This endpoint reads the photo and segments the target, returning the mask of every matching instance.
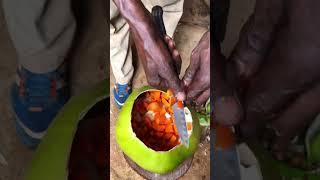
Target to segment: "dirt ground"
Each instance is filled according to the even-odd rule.
[[[190,56],[193,49],[197,44],[203,34],[207,31],[209,23],[209,9],[203,1],[187,0],[185,3],[185,10],[182,18],[177,28],[174,38],[177,48],[182,56],[182,66],[181,75],[183,75],[185,70],[189,64],[190,60]],[[111,179],[133,179],[138,180],[143,178],[130,168],[126,162],[119,147],[116,142],[115,137],[115,125],[117,118],[118,110],[113,101],[113,95],[111,94],[110,125],[111,123],[110,136],[110,161],[111,171],[110,169]],[[210,145],[208,141],[204,141],[199,146],[199,148],[195,155],[192,165],[188,171],[182,179],[191,180],[206,179],[210,179]],[[147,83],[143,69],[142,65],[139,61],[137,64],[133,81],[133,88],[138,88],[148,84]],[[110,69],[110,90],[112,93],[112,89],[114,86],[115,80]],[[135,61],[138,61],[136,58]]]

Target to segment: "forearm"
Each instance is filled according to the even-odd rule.
[[[144,46],[153,46],[152,42],[156,42],[161,41],[161,40],[157,34],[158,33],[153,21],[153,19],[149,11],[148,11],[140,0],[114,0],[114,1],[120,12],[123,18],[126,20],[130,27],[131,32],[132,32],[135,43],[137,44],[137,41],[142,42],[150,42],[148,43],[138,43]]]

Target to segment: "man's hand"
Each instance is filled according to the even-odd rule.
[[[185,100],[185,94],[183,88],[183,84],[179,77],[180,70],[181,64],[181,60],[180,56],[178,52],[175,48],[173,41],[167,37],[164,42],[157,30],[154,22],[151,15],[148,11],[144,6],[141,1],[123,0],[114,0],[115,3],[120,11],[121,15],[125,18],[129,25],[138,54],[142,62],[148,82],[152,86],[162,89],[172,89],[179,100]]]
[[[238,73],[238,78],[242,81],[246,81],[246,91],[243,97],[245,113],[245,118],[240,124],[240,131],[245,138],[257,138],[264,132],[263,130],[267,125],[276,132],[276,136],[271,140],[275,151],[282,151],[286,149],[291,139],[303,131],[314,119],[320,113],[320,75],[319,71],[320,67],[320,36],[318,35],[320,30],[320,22],[317,20],[320,15],[320,1],[310,0],[295,0],[291,1],[277,0],[257,0],[256,3],[255,11],[244,26],[240,35],[240,39],[235,48],[230,59]]]
[[[201,105],[203,104],[209,99],[210,95],[210,33],[208,30],[203,36],[193,51],[192,51],[190,63],[189,67],[187,69],[183,78],[183,82],[186,87],[187,97],[187,99],[192,101],[196,103],[196,105]]]

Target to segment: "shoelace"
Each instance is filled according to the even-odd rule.
[[[120,97],[124,97],[128,92],[127,91],[127,87],[129,86],[121,85],[117,85],[117,92]]]
[[[26,84],[26,88],[27,90],[26,95],[27,99],[31,106],[32,105],[38,106],[42,105],[47,102],[51,96],[52,86],[51,85],[51,81],[48,77],[44,76],[38,76],[36,77],[31,79],[30,78]]]

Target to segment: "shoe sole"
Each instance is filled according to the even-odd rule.
[[[20,125],[16,119],[15,123],[16,121],[16,130],[18,137],[20,140],[27,148],[32,149],[36,149],[38,145],[41,141],[41,139],[36,139],[29,136]]]

